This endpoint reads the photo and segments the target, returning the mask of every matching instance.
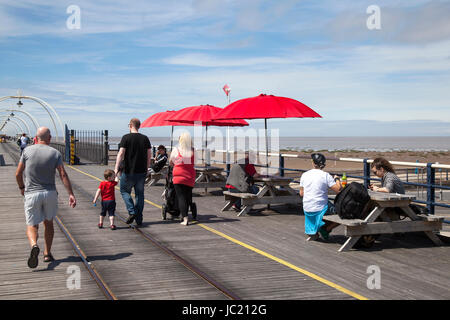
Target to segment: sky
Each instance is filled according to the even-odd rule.
[[[231,87],[230,97],[232,101],[265,93],[297,99],[321,114],[322,119],[270,119],[269,128],[279,130],[279,136],[450,136],[450,1],[426,0],[339,0],[244,0],[181,0],[151,1],[30,0],[12,1],[0,0],[0,97],[20,94],[40,98],[52,106],[63,123],[71,129],[108,130],[113,137],[127,133],[127,125],[132,116],[144,120],[157,112],[204,104],[225,107],[228,103],[222,88],[226,83]],[[41,125],[53,126],[47,112],[35,101],[23,100],[23,109],[34,115]],[[170,134],[169,127],[141,129],[148,135],[163,136]],[[0,110],[16,108],[17,100],[0,101]],[[263,128],[263,120],[248,121],[253,128]],[[370,9],[374,5],[379,9],[379,21]],[[379,29],[368,28],[378,21]],[[5,130],[14,131],[14,125],[8,125]],[[7,112],[0,113],[0,124]],[[80,14],[70,8],[74,5]]]

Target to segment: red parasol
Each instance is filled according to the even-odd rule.
[[[171,126],[186,125],[185,123],[169,122],[166,120],[171,114],[175,112],[176,111],[167,111],[163,112],[155,113],[144,121],[141,125],[141,127],[150,127],[167,126]]]
[[[266,165],[268,170],[268,150],[267,127],[267,119],[272,118],[289,118],[293,117],[302,118],[308,117],[312,118],[321,116],[313,110],[304,104],[296,100],[290,98],[261,94],[258,96],[239,100],[230,104],[215,115],[214,119],[218,120],[225,119],[265,119],[266,151]]]
[[[210,105],[201,105],[197,106],[187,107],[170,114],[168,118],[165,119],[171,122],[181,122],[193,124],[196,122],[202,122],[203,126],[246,126],[250,125],[246,121],[241,119],[233,120],[226,119],[224,120],[213,120],[216,115],[224,109]]]
[[[171,137],[170,150],[172,150],[173,131],[173,127],[176,126],[184,126],[188,125],[185,123],[173,122],[169,122],[165,119],[168,117],[173,113],[175,113],[175,111],[167,111],[163,112],[155,113],[144,121],[141,125],[141,127],[150,127],[167,126],[171,126]]]
[[[296,117],[300,118],[309,117],[321,117],[319,114],[304,104],[296,100],[290,98],[261,94],[261,95],[254,97],[242,99],[234,102],[230,104],[216,115],[214,119],[218,120],[221,119],[258,119],[281,118],[285,118]]]

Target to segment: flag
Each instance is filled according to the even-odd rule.
[[[227,96],[228,96],[230,91],[231,91],[230,87],[226,84],[223,88],[223,89]]]

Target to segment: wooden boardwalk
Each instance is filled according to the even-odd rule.
[[[160,212],[162,185],[147,188],[142,231],[147,233],[243,299],[450,299],[449,246],[436,247],[423,235],[411,234],[398,238],[383,235],[373,248],[342,253],[336,252],[346,239],[339,227],[328,242],[305,242],[304,219],[299,209],[273,205],[270,211],[251,212],[248,216],[237,217],[235,212],[219,212],[225,203],[221,192],[195,195],[199,216],[199,223],[184,227],[173,221],[162,221]],[[67,194],[58,180],[60,208],[59,216],[101,276],[118,299],[228,299],[225,295],[190,271],[123,223],[118,221],[116,231],[97,228],[99,209],[91,203],[105,166],[82,165],[67,168],[78,203],[75,209],[67,207]],[[8,166],[0,167],[1,217],[10,223],[0,225],[0,253],[2,257],[0,264],[0,299],[52,299],[56,297],[66,299],[104,299],[103,295],[89,275],[60,231],[55,227],[54,255],[57,260],[54,268],[49,268],[41,261],[35,272],[26,266],[29,249],[26,239],[22,199],[15,184],[13,159],[5,155]],[[82,278],[81,290],[66,289],[67,267],[72,264],[80,267]],[[369,289],[367,285],[369,274],[366,269],[373,265],[379,266],[381,273],[381,289]],[[125,207],[118,191],[116,191],[117,213],[125,217]],[[0,154],[7,154],[13,146],[0,145]],[[39,241],[43,249],[43,237]]]

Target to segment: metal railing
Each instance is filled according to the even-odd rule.
[[[71,141],[69,143],[74,144],[71,148],[71,155],[73,154],[74,157],[83,159],[91,162],[96,163],[108,164],[108,130],[70,130]]]

